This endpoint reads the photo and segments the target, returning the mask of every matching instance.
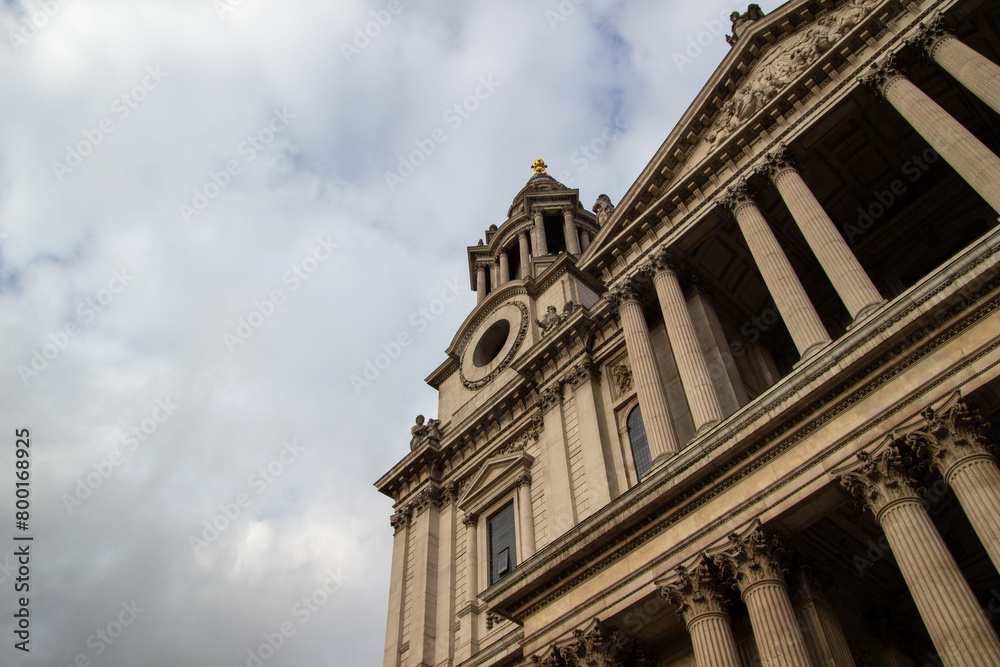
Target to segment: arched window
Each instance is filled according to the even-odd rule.
[[[641,413],[640,407],[636,406],[629,414],[626,421],[626,426],[637,476],[640,482],[644,475],[652,466],[652,462]]]

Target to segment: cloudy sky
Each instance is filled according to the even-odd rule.
[[[500,222],[538,156],[588,204],[605,192],[617,203],[728,49],[722,35],[733,0],[510,0],[500,3],[333,0],[5,0],[0,11],[0,303],[3,341],[0,592],[0,665],[204,665],[371,666],[382,662],[391,543],[390,504],[371,484],[406,453],[414,415],[437,416],[435,392],[423,383],[474,304],[464,250]],[[27,531],[15,527],[16,430],[30,431],[30,502]],[[15,597],[29,597],[30,653],[15,649]],[[17,594],[17,547],[30,544],[30,592]]]

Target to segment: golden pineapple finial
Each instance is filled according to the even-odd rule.
[[[547,174],[546,170],[547,166],[541,158],[537,158],[531,165],[536,175],[540,175]]]

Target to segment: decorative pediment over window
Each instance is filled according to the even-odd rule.
[[[511,453],[497,456],[486,461],[468,485],[458,502],[458,508],[467,514],[477,514],[498,498],[523,482],[530,472],[534,457],[522,451],[516,451]]]

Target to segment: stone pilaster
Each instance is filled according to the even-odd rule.
[[[402,619],[405,602],[405,573],[407,560],[409,556],[407,548],[411,509],[403,506],[390,517],[390,523],[394,530],[387,624],[383,666],[395,666],[400,664],[399,648],[402,640]]]
[[[967,45],[944,28],[943,18],[939,15],[935,20],[921,26],[922,30],[918,39],[928,56],[961,84],[995,111],[1000,114],[1000,67]]]
[[[745,239],[757,266],[802,359],[807,358],[830,343],[830,338],[809,298],[763,214],[742,185],[730,190],[720,202],[731,210]]]
[[[819,583],[817,574],[810,567],[800,567],[798,574],[798,588],[796,598],[796,609],[806,646],[814,665],[825,667],[855,667],[855,662],[838,617],[824,599],[827,594],[821,594],[817,591],[831,588]]]
[[[600,372],[588,354],[567,374],[566,381],[573,389],[576,402],[581,452],[587,484],[589,503],[588,511],[579,517],[581,520],[611,502],[611,489],[612,481],[608,478],[615,466],[611,456],[605,450],[606,437],[602,438],[602,433],[607,433],[602,417],[605,413],[599,382]]]
[[[801,176],[786,150],[783,148],[769,156],[766,170],[797,225],[854,321],[862,319],[884,302],[884,300],[834,224]]]
[[[577,257],[581,252],[580,244],[576,224],[573,217],[573,212],[571,207],[564,207],[562,210],[564,221],[564,235],[566,248],[566,252]]]
[[[1000,159],[959,122],[895,68],[894,60],[890,57],[882,61],[864,80],[878,91],[956,172],[1000,214]]]
[[[516,480],[518,491],[518,533],[520,537],[520,561],[528,560],[535,552],[535,536],[531,494],[531,475],[526,473]]]
[[[656,254],[644,269],[653,275],[653,281],[663,316],[672,351],[697,434],[701,434],[722,420],[722,412],[717,394],[711,378],[677,274],[677,268],[670,254],[662,251]]]
[[[730,548],[717,554],[714,560],[736,581],[748,610],[755,640],[762,664],[768,667],[811,667],[808,655],[789,596],[783,569],[779,562],[782,550],[777,540],[755,524],[742,534],[730,536]]]
[[[938,653],[947,667],[966,667],[1000,664],[1000,641],[984,616],[973,593],[929,516],[908,472],[915,464],[911,454],[897,441],[887,440],[872,453],[858,452],[859,463],[833,472],[840,475],[841,483],[866,505],[884,531],[895,559]]]
[[[679,451],[678,445],[669,414],[664,388],[659,376],[637,288],[627,280],[624,284],[609,292],[607,296],[618,309],[632,371],[633,381],[641,408],[643,421],[654,467]]]
[[[414,509],[409,529],[412,533],[412,551],[409,555],[412,561],[414,601],[410,608],[409,649],[407,655],[407,663],[414,666],[435,665],[435,639],[437,635],[437,586],[440,533],[440,511],[442,503],[441,490],[435,487],[427,487],[419,493],[413,503]]]
[[[922,413],[924,421],[919,430],[909,435],[906,439],[927,456],[952,489],[995,566],[1000,572],[1000,469],[982,434],[985,423],[976,411],[971,409],[954,395],[945,405],[938,409],[929,408]]]
[[[478,620],[479,616],[478,609],[479,575],[478,564],[478,529],[479,517],[473,513],[464,516],[461,522],[465,528],[466,549],[465,564],[466,590],[465,613],[461,614],[460,618],[465,617],[462,621],[462,628],[466,635],[461,638],[462,649],[459,655],[463,658],[467,658],[478,652]]]
[[[681,566],[676,568],[674,578],[660,588],[661,594],[676,605],[691,637],[697,666],[741,667],[727,609],[728,603],[720,593],[720,583],[711,570],[708,562],[702,561],[690,569]]]

